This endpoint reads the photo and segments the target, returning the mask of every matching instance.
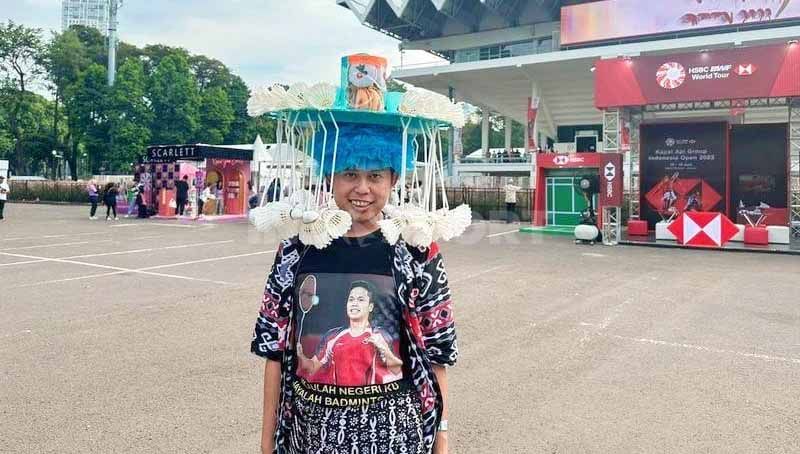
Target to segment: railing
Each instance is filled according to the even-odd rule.
[[[529,155],[515,156],[497,156],[474,158],[462,158],[459,163],[468,164],[475,164],[479,163],[484,164],[513,164],[528,163],[532,162],[532,155],[528,154]]]
[[[459,187],[457,188],[446,188],[449,203],[452,208],[465,203],[471,206],[474,219],[487,220],[508,220],[505,199],[505,191],[501,188],[483,188]],[[517,200],[515,213],[511,213],[512,219],[524,222],[530,222],[535,193],[535,189],[523,189],[517,192]]]
[[[57,181],[16,181],[12,179],[10,182],[10,192],[9,197],[11,201],[38,201],[53,202],[76,203],[83,203],[88,202],[88,198],[85,182]]]

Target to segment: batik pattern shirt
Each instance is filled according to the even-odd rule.
[[[401,239],[392,247],[390,260],[396,293],[401,305],[404,335],[409,341],[406,352],[410,377],[422,407],[422,428],[426,451],[431,453],[442,411],[442,398],[432,365],[450,366],[455,364],[458,354],[451,299],[447,276],[438,246],[434,243],[428,248],[411,247]],[[296,239],[282,241],[267,281],[251,344],[251,351],[261,357],[281,362],[281,394],[275,440],[275,453],[282,454],[288,451],[290,430],[294,410],[294,386],[297,379],[293,371],[297,363],[294,327],[294,304],[296,280],[302,255],[309,249]]]

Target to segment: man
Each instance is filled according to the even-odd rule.
[[[504,188],[505,195],[506,211],[506,222],[509,223],[513,222],[516,211],[516,207],[517,197],[516,192],[522,188],[514,185],[514,180],[510,178]]]
[[[4,176],[0,175],[0,221],[4,219],[4,206],[6,202],[8,195],[10,192],[10,187],[6,182]]]
[[[176,215],[182,216],[184,215],[185,207],[188,201],[189,184],[188,183],[188,175],[184,175],[182,180],[176,181]]]

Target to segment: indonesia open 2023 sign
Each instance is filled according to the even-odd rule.
[[[619,107],[698,101],[734,100],[738,99],[800,96],[800,43],[784,44],[681,54],[599,60],[595,62],[595,106],[600,109]]]
[[[700,211],[711,212],[724,212],[727,188],[726,184],[727,162],[727,123],[708,123],[654,124],[642,125],[640,170],[641,190],[641,215],[648,223],[651,228],[658,222],[688,212]]]
[[[725,27],[733,27],[768,23],[800,18],[800,0],[606,0],[563,7],[561,11],[561,44],[566,46],[631,37]]]

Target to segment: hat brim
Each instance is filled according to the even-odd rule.
[[[356,124],[386,126],[401,129],[408,128],[407,132],[411,134],[417,134],[433,128],[449,128],[451,124],[440,120],[410,116],[393,112],[381,112],[362,110],[331,109],[329,110],[303,109],[301,110],[287,110],[271,113],[272,117],[286,120],[299,126],[310,123],[341,124]]]

